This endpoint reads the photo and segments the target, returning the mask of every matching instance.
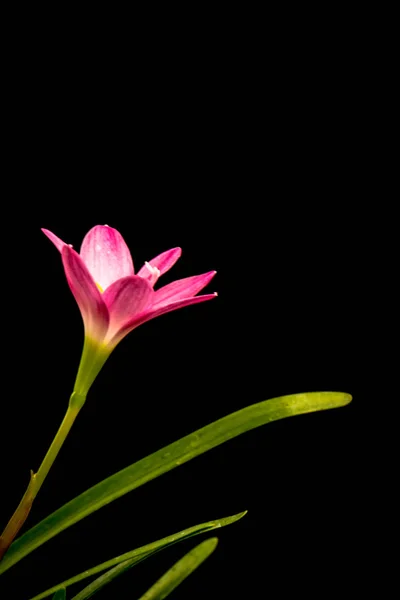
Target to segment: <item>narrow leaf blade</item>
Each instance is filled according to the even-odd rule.
[[[0,564],[0,575],[32,551],[68,527],[121,496],[207,451],[243,433],[267,423],[291,416],[344,406],[352,400],[349,394],[338,392],[313,392],[279,397],[249,406],[216,421],[142,459],[99,483],[60,508],[24,534],[14,542]]]
[[[163,600],[185,579],[206,560],[215,549],[218,542],[218,538],[211,538],[199,544],[182,558],[157,581],[139,600]]]
[[[140,600],[161,600],[165,598],[211,554],[215,549],[218,541],[217,538],[212,538],[198,545],[181,559],[169,570],[144,594]],[[132,567],[132,561],[127,560],[121,563],[98,578],[71,599],[74,600],[87,600],[104,587],[113,581],[117,577]]]
[[[248,511],[245,511],[232,516],[211,521],[194,526],[141,547],[107,561],[58,584],[34,597],[30,600],[41,600],[61,588],[66,588],[85,579],[110,568],[114,567],[123,562],[130,563],[124,570],[133,566],[157,552],[186,539],[206,532],[232,524],[241,519]]]
[[[134,562],[132,561],[124,561],[112,569],[111,569],[91,583],[75,596],[71,600],[86,600],[91,597],[102,588],[124,572],[133,566]]]

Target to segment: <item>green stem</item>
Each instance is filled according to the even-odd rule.
[[[0,562],[26,520],[31,509],[32,504],[42,485],[64,442],[86,398],[74,392],[70,398],[68,409],[52,443],[46,455],[41,464],[36,474],[31,471],[31,478],[29,484],[25,493],[13,515],[6,526],[0,538]]]

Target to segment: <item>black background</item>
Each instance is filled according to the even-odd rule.
[[[283,598],[295,592],[319,597],[322,591],[353,587],[354,555],[358,541],[357,502],[358,434],[361,410],[368,398],[364,360],[370,350],[362,310],[367,294],[366,278],[373,270],[367,233],[360,220],[360,181],[365,178],[363,110],[351,64],[345,69],[337,52],[299,40],[290,49],[249,36],[241,46],[240,36],[206,54],[203,45],[186,56],[185,46],[141,55],[127,44],[129,61],[111,60],[106,50],[87,51],[77,63],[66,49],[55,57],[38,40],[34,57],[25,51],[10,85],[4,169],[8,210],[3,247],[7,334],[3,339],[3,379],[11,381],[1,409],[2,503],[1,522],[5,524],[24,491],[30,469],[37,469],[65,412],[79,362],[83,331],[79,311],[66,283],[58,252],[39,230],[44,226],[78,249],[85,233],[94,225],[106,223],[120,230],[131,250],[136,267],[168,248],[182,246],[182,258],[160,283],[216,269],[218,273],[206,291],[218,291],[218,299],[161,317],[132,332],[116,349],[95,382],[86,403],[36,501],[25,529],[98,481],[184,435],[230,412],[267,398],[304,391],[335,390],[352,393],[353,403],[342,409],[284,420],[245,434],[121,498],[51,540],[4,575],[4,597],[25,600],[53,584],[109,558],[189,526],[248,509],[248,514],[239,523],[218,531],[219,545],[213,556],[174,593],[174,598],[266,597]],[[133,569],[100,593],[99,598],[139,597],[171,564],[203,538],[198,538],[170,548]]]

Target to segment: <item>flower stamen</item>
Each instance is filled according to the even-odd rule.
[[[160,270],[156,267],[154,267],[148,262],[146,260],[144,264],[149,272],[150,276],[146,278],[153,287],[155,284],[160,276]]]

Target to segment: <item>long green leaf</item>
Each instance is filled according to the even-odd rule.
[[[211,538],[199,544],[182,558],[157,581],[139,600],[163,600],[206,559],[215,549],[218,542],[218,538]]]
[[[114,579],[130,568],[135,564],[134,560],[128,560],[121,563],[114,567],[91,583],[75,596],[71,600],[86,600],[92,596],[106,585],[110,583]]]
[[[66,600],[66,592],[65,588],[62,588],[57,591],[53,597],[53,599],[51,600]]]
[[[114,558],[94,567],[58,584],[34,597],[30,600],[41,600],[61,588],[66,588],[87,578],[105,570],[113,567],[123,562],[130,564],[123,569],[129,568],[147,558],[151,555],[185,539],[219,528],[232,524],[242,518],[248,512],[245,511],[232,516],[216,520],[203,523],[181,531]]]
[[[165,598],[188,576],[215,550],[218,541],[217,538],[212,538],[200,544],[188,553],[170,569],[142,596],[140,600],[161,600]],[[98,578],[71,599],[74,600],[87,600],[106,585],[110,583],[117,577],[133,566],[130,560],[121,563]]]
[[[148,600],[162,599],[169,595],[175,588],[213,552],[217,544],[217,538],[212,538],[200,544],[187,554],[166,573],[142,598]],[[87,600],[124,572],[132,567],[134,563],[131,559],[121,563],[98,578],[71,599],[74,600]]]
[[[130,491],[236,436],[267,423],[290,416],[334,408],[346,405],[352,400],[350,395],[338,392],[315,392],[280,397],[246,407],[196,431],[146,457],[99,483],[63,506],[50,515],[15,541],[0,564],[0,575],[35,549],[68,527],[109,503]]]

